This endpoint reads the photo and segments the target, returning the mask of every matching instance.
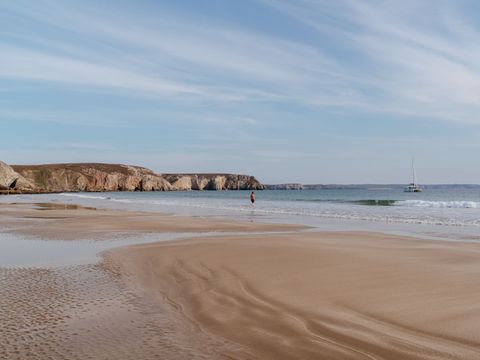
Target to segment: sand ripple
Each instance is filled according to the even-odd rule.
[[[58,269],[0,268],[0,359],[18,360],[69,359],[184,359],[188,358],[209,359],[208,355],[201,355],[184,340],[180,341],[177,327],[172,319],[168,318],[158,303],[153,307],[143,300],[124,290],[113,266],[106,267],[102,265],[75,266]]]

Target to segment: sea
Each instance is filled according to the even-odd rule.
[[[476,189],[426,189],[420,193],[407,193],[398,188],[371,188],[367,189],[274,190],[255,191],[256,199],[254,208],[250,203],[250,191],[198,191],[176,192],[119,192],[97,193],[71,193],[28,195],[15,195],[0,197],[0,202],[25,202],[34,203],[47,202],[84,205],[90,207],[167,213],[171,214],[234,219],[244,221],[302,224],[326,231],[377,231],[432,239],[480,242],[480,191]]]

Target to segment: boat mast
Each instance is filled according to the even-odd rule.
[[[415,172],[414,163],[414,159],[412,156],[412,169],[413,181],[413,185],[416,185],[416,179]]]

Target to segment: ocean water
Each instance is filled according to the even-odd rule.
[[[348,230],[385,231],[410,235],[479,241],[480,237],[480,191],[473,189],[427,189],[420,193],[406,193],[399,189],[351,189],[333,190],[324,189],[320,190],[271,190],[257,191],[255,207],[250,206],[249,197],[250,191],[131,192],[89,193],[70,193],[39,195],[17,195],[0,198],[0,202],[44,202],[71,203],[102,208],[165,212],[175,214],[234,218],[242,220],[306,224],[328,230]]]

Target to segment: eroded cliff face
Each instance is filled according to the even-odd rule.
[[[84,164],[59,164],[37,165],[12,165],[11,169],[31,186],[30,190],[37,192],[92,192],[115,191],[175,191],[198,190],[250,190],[264,189],[263,185],[252,176],[228,174],[157,174],[146,168],[134,166],[114,164],[86,163]]]
[[[34,190],[34,186],[31,182],[26,179],[21,175],[14,171],[14,169],[5,163],[0,161],[0,191],[15,192],[29,192]]]
[[[183,191],[188,190],[264,190],[264,185],[262,184],[252,176],[232,174],[162,174],[171,185],[173,190]]]
[[[12,168],[34,184],[37,190],[44,192],[73,192],[126,191],[161,191],[170,190],[170,184],[162,177],[145,168],[140,167],[116,164],[60,164],[38,165],[13,165]]]

